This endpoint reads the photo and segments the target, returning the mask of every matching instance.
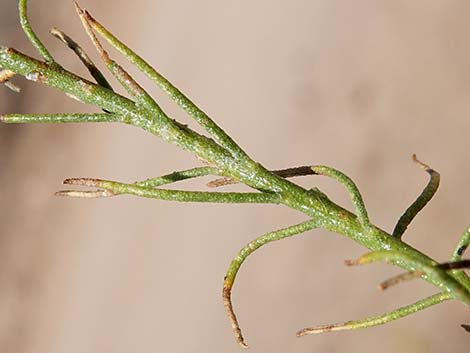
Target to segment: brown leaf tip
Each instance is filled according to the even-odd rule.
[[[324,333],[333,331],[334,328],[339,327],[336,325],[322,325],[324,326],[320,326],[309,328],[305,328],[297,332],[296,335],[297,337],[301,337],[307,335],[313,334]]]
[[[353,266],[360,265],[361,263],[360,259],[346,259],[348,260],[344,260],[344,264],[347,266]]]
[[[246,349],[250,347],[245,343],[237,318],[234,312],[233,307],[231,300],[231,286],[224,285],[223,290],[223,303],[234,333],[236,341],[238,342],[240,346]]]
[[[73,1],[75,9],[77,13],[77,14],[81,16],[81,14],[82,16],[84,12],[83,10],[78,3],[79,2],[74,1],[74,3]]]

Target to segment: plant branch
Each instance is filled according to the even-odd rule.
[[[79,16],[85,30],[107,67],[110,71],[126,90],[130,94],[136,99],[136,102],[146,109],[156,117],[164,116],[167,118],[160,107],[150,95],[129,75],[127,71],[122,68],[119,64],[110,58],[109,54],[105,51],[100,42],[95,35],[91,27],[85,12],[81,9],[77,3],[75,3],[76,11]]]
[[[310,166],[300,166],[302,167],[297,167],[270,171],[274,174],[279,176],[283,178],[287,178],[301,176],[314,175],[315,173]],[[227,177],[223,178],[215,179],[207,184],[208,187],[218,187],[235,184],[239,183],[239,181]]]
[[[231,297],[231,291],[237,274],[241,266],[248,256],[264,245],[271,242],[276,241],[299,234],[300,234],[319,226],[315,220],[310,220],[305,222],[292,226],[262,235],[249,243],[238,252],[237,256],[232,261],[227,272],[224,280],[223,293],[223,303],[228,316],[237,341],[243,348],[249,348],[245,342],[236,316],[234,312]]]
[[[152,188],[157,187],[192,178],[200,177],[210,175],[217,175],[218,173],[217,168],[207,167],[199,167],[183,171],[179,171],[168,174],[163,176],[157,177],[134,183],[135,185],[143,187]]]
[[[396,265],[402,263],[406,263],[415,270],[423,273],[423,278],[434,278],[435,281],[439,283],[438,287],[443,290],[451,294],[455,298],[467,304],[470,304],[470,293],[466,288],[453,277],[444,270],[440,268],[438,264],[431,265],[423,262],[411,255],[402,252],[394,251],[375,251],[364,255],[356,260],[348,260],[344,263],[349,266],[356,265],[370,264],[374,262],[383,261]]]
[[[53,28],[50,33],[70,48],[76,55],[88,70],[92,77],[96,80],[97,84],[107,89],[114,90],[110,84],[101,72],[96,66],[81,46],[77,44],[74,40],[63,32],[55,28]]]
[[[418,275],[423,279],[440,289],[442,293],[381,316],[337,325],[329,325],[301,331],[298,335],[352,328],[373,326],[405,316],[448,299],[456,299],[466,304],[470,304],[470,279],[462,268],[469,263],[461,258],[470,242],[470,229],[464,233],[453,255],[451,263],[440,264],[413,247],[403,242],[401,238],[408,225],[433,196],[439,186],[439,174],[413,157],[415,161],[430,174],[430,180],[424,191],[399,220],[392,235],[371,224],[361,195],[355,183],[341,171],[325,166],[301,167],[271,172],[260,164],[252,160],[219,126],[166,79],[83,10],[76,6],[84,27],[108,68],[130,94],[132,100],[110,90],[101,78],[92,73],[99,84],[93,83],[66,70],[57,64],[33,31],[26,16],[27,1],[19,0],[21,22],[27,36],[46,61],[37,60],[9,48],[0,47],[0,66],[6,82],[15,74],[20,74],[33,81],[42,83],[62,91],[67,95],[84,103],[99,107],[110,114],[11,114],[0,116],[0,121],[8,123],[119,122],[135,126],[178,146],[194,154],[207,163],[207,167],[190,169],[131,184],[90,178],[66,179],[64,184],[91,187],[93,190],[69,190],[58,192],[58,195],[85,198],[108,197],[126,194],[157,199],[186,202],[249,203],[281,204],[307,215],[310,220],[301,224],[266,234],[245,246],[231,263],[224,282],[223,298],[225,307],[239,343],[245,345],[232,307],[231,291],[238,270],[247,257],[257,249],[269,242],[302,233],[313,228],[321,228],[344,235],[373,251],[350,264],[360,264],[378,261],[386,261],[407,271],[396,283]],[[213,139],[198,133],[168,116],[159,105],[121,66],[111,59],[97,38],[95,32],[107,41],[153,81],[204,128]],[[342,183],[349,193],[356,210],[357,216],[333,202],[317,188],[307,190],[284,178],[292,176],[312,174],[326,175]],[[157,187],[178,181],[206,175],[216,175],[225,177],[208,184],[216,186],[239,182],[259,191],[250,193],[189,191],[162,189]],[[57,31],[55,35],[73,49],[89,69],[95,67],[89,58],[69,36]]]
[[[421,300],[420,300],[415,303],[395,310],[385,314],[360,320],[350,321],[343,323],[325,325],[317,326],[309,328],[305,328],[297,332],[297,337],[314,334],[346,330],[351,330],[371,327],[381,325],[404,317],[425,309],[429,307],[443,302],[452,299],[452,296],[448,293],[440,293]]]
[[[343,185],[347,190],[351,198],[356,210],[359,221],[363,228],[367,231],[370,227],[370,224],[368,214],[361,195],[359,190],[353,181],[347,176],[343,173],[333,168],[325,166],[314,166],[310,168],[317,174],[327,176],[332,178],[343,184]]]
[[[123,43],[96,20],[92,17],[88,11],[84,10],[82,15],[90,26],[110,44],[153,81],[172,99],[204,128],[208,133],[214,137],[219,144],[231,152],[235,156],[239,158],[247,158],[246,154],[210,117],[194,104],[194,103],[142,58]]]
[[[226,151],[209,139],[181,126],[174,121],[164,116],[160,117],[159,121],[155,121],[153,116],[136,106],[134,102],[116,93],[90,82],[59,67],[48,65],[25,55],[11,48],[0,47],[0,67],[4,67],[33,81],[42,83],[60,90],[84,103],[95,105],[118,115],[121,122],[136,126],[194,153],[210,163],[219,163],[226,169],[228,164],[232,164],[232,159],[228,156]]]
[[[114,196],[127,194],[147,198],[152,198],[169,201],[190,202],[225,203],[265,203],[280,204],[280,198],[278,194],[258,193],[219,192],[186,191],[151,188],[139,186],[135,184],[129,184],[113,181],[91,178],[73,178],[64,180],[64,184],[68,185],[94,187],[110,192],[107,196]],[[80,197],[76,190],[67,190],[56,193],[59,196],[63,196]]]
[[[426,187],[418,197],[413,203],[405,212],[400,218],[392,234],[397,238],[401,238],[406,230],[408,226],[415,217],[426,205],[432,198],[436,192],[439,186],[440,180],[440,174],[428,166],[417,159],[416,155],[413,155],[412,158],[415,163],[424,170],[430,175],[430,179]]]
[[[468,227],[462,235],[452,257],[452,261],[459,261],[461,260],[463,255],[467,249],[470,244],[470,227]]]
[[[108,114],[104,113],[98,114],[84,114],[78,113],[74,114],[66,113],[61,114],[10,114],[0,115],[0,121],[4,123],[82,123],[86,122],[88,123],[95,122],[93,123],[102,122],[118,122],[120,121],[119,117],[113,114]]]
[[[50,53],[45,46],[38,37],[33,30],[28,19],[27,12],[27,8],[28,0],[19,0],[19,10],[20,22],[23,29],[27,37],[36,49],[45,60],[49,64],[55,63],[55,61]]]

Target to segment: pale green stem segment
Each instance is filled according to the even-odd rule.
[[[194,103],[142,58],[129,48],[97,21],[85,10],[84,14],[90,26],[110,44],[153,81],[173,100],[202,126],[209,134],[213,136],[218,143],[232,153],[233,156],[241,158],[248,158],[245,152],[234,142],[232,138],[225,133],[223,129],[218,126],[209,116],[194,104]]]
[[[48,64],[55,63],[55,61],[50,53],[35,33],[32,28],[27,15],[27,6],[28,0],[19,0],[19,10],[20,22],[23,29],[26,35],[32,44],[44,59]]]
[[[92,27],[91,27],[85,12],[75,3],[76,10],[87,33],[102,59],[110,71],[129,94],[136,98],[136,102],[149,111],[153,113],[155,117],[159,117],[164,114],[161,108],[149,94],[116,62],[110,58],[108,54],[104,49],[94,33]]]
[[[265,234],[257,238],[249,243],[239,251],[238,255],[233,259],[225,276],[223,290],[223,301],[225,309],[229,318],[237,341],[242,347],[246,348],[248,347],[244,340],[237,318],[234,312],[231,297],[231,291],[237,274],[241,266],[248,256],[264,245],[268,243],[296,235],[318,227],[318,222],[315,220],[310,220],[305,222],[286,228]]]
[[[312,166],[311,168],[316,174],[321,175],[327,176],[332,178],[343,184],[349,193],[356,210],[359,222],[366,231],[370,228],[370,223],[368,215],[363,199],[359,190],[355,184],[350,178],[340,171],[330,167],[319,165],[321,166]]]
[[[99,85],[103,87],[112,90],[114,89],[112,87],[101,72],[96,66],[81,46],[65,33],[55,28],[53,28],[50,33],[70,48],[76,55],[84,65],[87,69],[91,75]]]
[[[152,188],[173,183],[176,182],[198,177],[210,175],[217,175],[217,169],[210,167],[200,167],[182,171],[176,171],[172,173],[158,177],[134,183],[135,185],[148,188]]]
[[[410,315],[434,305],[444,302],[444,301],[453,299],[449,293],[440,293],[421,300],[420,300],[413,304],[403,307],[382,315],[370,317],[360,320],[349,321],[344,323],[317,326],[303,329],[297,332],[297,336],[299,337],[307,335],[314,334],[337,331],[358,329],[371,327],[381,325],[404,317]]]
[[[74,114],[64,113],[62,114],[12,114],[0,115],[0,121],[4,123],[85,123],[85,122],[89,123],[94,122],[94,123],[103,122],[120,122],[119,117],[114,114],[99,113],[95,114]]]
[[[452,261],[459,261],[461,260],[463,255],[469,246],[470,244],[470,227],[465,230],[465,231],[462,235],[452,257]]]
[[[74,178],[64,180],[64,184],[69,185],[93,187],[106,190],[106,197],[126,194],[131,195],[148,198],[153,198],[162,200],[184,202],[232,203],[250,203],[279,204],[281,201],[279,195],[272,193],[251,193],[229,192],[212,192],[190,191],[160,189],[143,187],[133,184],[129,184],[99,179],[85,178]],[[86,197],[89,195],[87,191],[82,192],[74,190],[66,190],[55,193],[59,196]],[[90,191],[94,195],[97,191]]]
[[[361,265],[381,261],[385,261],[394,265],[402,266],[406,263],[408,267],[412,267],[412,271],[417,271],[423,273],[422,277],[436,281],[438,287],[445,292],[450,293],[452,297],[470,306],[470,294],[468,290],[452,276],[448,274],[445,270],[441,269],[437,263],[431,265],[420,260],[411,255],[397,251],[375,251],[364,255],[358,259],[346,261],[346,265]]]
[[[401,238],[408,226],[419,212],[421,211],[432,198],[436,192],[439,186],[440,180],[440,174],[431,168],[427,165],[421,162],[417,159],[416,154],[412,156],[414,162],[416,163],[430,175],[430,179],[426,187],[418,197],[400,218],[395,227],[393,233],[392,233],[394,237]]]

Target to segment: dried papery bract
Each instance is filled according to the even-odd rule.
[[[212,119],[164,77],[77,4],[76,9],[84,27],[106,66],[131,96],[126,97],[114,92],[106,79],[80,45],[63,32],[53,29],[52,34],[73,50],[89,71],[96,83],[67,71],[57,63],[32,29],[27,16],[27,0],[19,0],[19,7],[21,24],[27,36],[44,61],[34,59],[10,48],[0,47],[0,81],[4,83],[15,75],[21,75],[31,80],[63,91],[68,96],[101,109],[103,113],[15,114],[0,115],[0,121],[7,123],[81,123],[85,122],[118,123],[132,125],[186,150],[205,162],[203,166],[165,174],[158,177],[130,183],[91,178],[73,178],[65,180],[65,184],[73,186],[72,190],[59,191],[56,195],[83,198],[97,198],[129,195],[181,202],[247,203],[278,204],[303,213],[306,219],[302,223],[265,234],[248,243],[231,262],[224,281],[222,299],[237,340],[243,347],[247,347],[231,301],[234,282],[241,266],[248,256],[268,243],[307,232],[313,229],[323,229],[346,236],[369,249],[370,253],[346,264],[353,265],[384,261],[408,271],[382,283],[382,289],[415,278],[420,278],[435,286],[440,293],[382,315],[345,323],[316,326],[298,331],[297,336],[333,331],[364,328],[387,323],[448,300],[456,300],[468,305],[470,301],[470,280],[464,270],[470,263],[462,257],[470,243],[470,227],[465,231],[454,252],[449,263],[439,263],[403,241],[402,237],[409,224],[434,195],[439,185],[439,174],[413,156],[414,161],[429,173],[430,181],[416,201],[402,214],[392,234],[382,230],[371,222],[359,189],[352,179],[338,170],[327,166],[307,166],[271,171],[255,161]],[[110,56],[99,41],[98,36],[105,40],[148,77],[193,119],[202,127],[205,133],[201,134],[169,116],[141,85]],[[317,188],[306,189],[286,179],[301,175],[325,175],[342,184],[350,195],[355,211],[351,212],[333,202]],[[162,186],[209,175],[217,178],[208,185],[214,187],[240,183],[252,188],[252,192],[229,192],[191,191],[161,188]],[[78,190],[83,187],[92,189]]]
[[[20,88],[11,82],[10,83],[10,79],[14,77],[16,75],[13,71],[7,70],[0,70],[0,84],[2,84],[4,85],[11,90],[17,93],[20,93]]]

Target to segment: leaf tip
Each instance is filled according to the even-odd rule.
[[[80,6],[77,1],[73,1],[74,6],[75,10],[79,16],[83,14],[83,10]]]
[[[224,283],[223,292],[223,303],[226,310],[226,313],[230,321],[232,328],[234,332],[236,341],[242,347],[246,349],[249,348],[244,339],[241,330],[236,316],[234,312],[232,303],[231,298],[231,290],[232,286],[228,283]]]

